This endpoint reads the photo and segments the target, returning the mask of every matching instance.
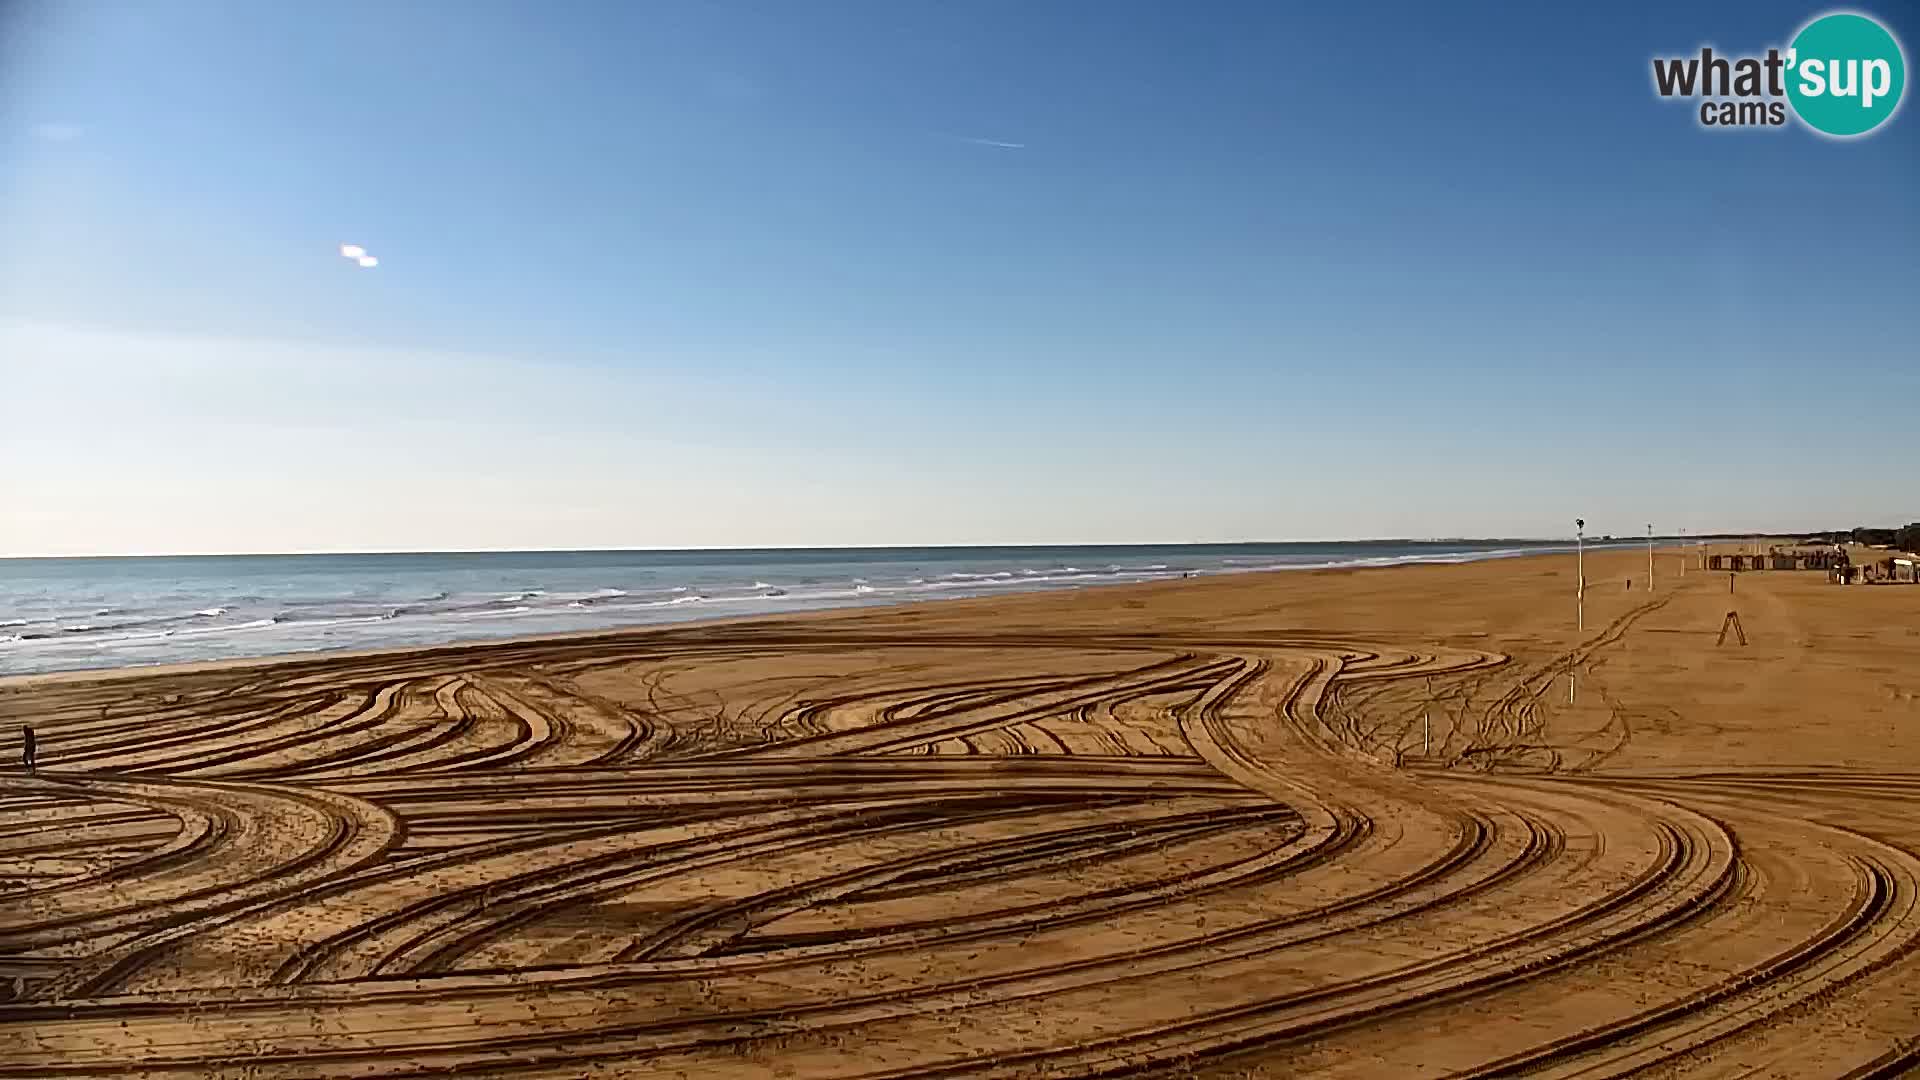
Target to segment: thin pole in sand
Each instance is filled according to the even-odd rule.
[[[1680,553],[1679,562],[1679,576],[1684,577],[1686,567],[1685,546],[1685,531],[1683,526],[1679,530]]]
[[[1583,567],[1584,545],[1584,519],[1576,519],[1576,536],[1577,540],[1576,555],[1576,595],[1577,631],[1584,633],[1584,571]],[[1569,705],[1574,704],[1576,693],[1574,663],[1574,652],[1569,652]]]
[[[1655,590],[1654,569],[1653,525],[1648,522],[1647,527],[1648,542],[1647,546],[1649,567],[1648,576],[1648,588],[1650,592]]]
[[[1584,578],[1583,565],[1584,519],[1576,519],[1577,553],[1576,593],[1577,631],[1584,632]]]
[[[1426,700],[1423,704],[1423,758],[1430,755],[1430,738],[1431,734],[1429,710],[1433,695],[1431,677],[1429,675],[1426,679]]]

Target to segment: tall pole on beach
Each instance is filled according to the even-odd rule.
[[[1649,567],[1648,576],[1648,588],[1650,592],[1654,590],[1654,560],[1653,525],[1649,522],[1646,527],[1648,540],[1647,545]]]
[[[1684,577],[1686,566],[1685,543],[1685,531],[1683,526],[1679,530],[1679,540],[1681,548],[1679,563],[1679,576]]]
[[[1584,582],[1583,559],[1584,533],[1584,519],[1576,519],[1577,552],[1576,593],[1577,631],[1584,632]]]
[[[1576,519],[1576,607],[1577,631],[1584,633],[1584,519]],[[1577,650],[1570,650],[1568,659],[1569,695],[1569,706],[1575,704],[1576,686],[1575,657]]]

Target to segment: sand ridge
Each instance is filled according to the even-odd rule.
[[[1664,551],[1650,592],[1642,553],[1590,554],[1586,632],[1572,628],[1572,558],[1261,575],[437,649],[9,683],[0,688],[1,753],[14,754],[21,719],[41,731],[43,772],[0,776],[0,1077],[834,1076],[1900,1076],[1920,1066],[1920,588],[1837,588],[1809,574],[1677,575],[1682,554]],[[1750,645],[1715,643],[1727,610],[1738,610]]]

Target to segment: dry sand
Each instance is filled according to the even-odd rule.
[[[0,1077],[305,1077],[1535,1076],[1894,1077],[1920,1067],[1920,586],[1834,588],[1815,573],[1677,574],[1678,553],[1661,553],[1658,590],[1646,592],[1644,553],[1589,555],[1586,633],[1573,630],[1572,557],[1236,577],[482,646],[0,683],[0,754],[16,761],[21,720],[41,730],[42,772],[0,776]],[[1750,644],[1715,643],[1727,611],[1736,610]]]

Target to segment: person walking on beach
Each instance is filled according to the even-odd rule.
[[[29,725],[22,725],[23,741],[22,746],[23,762],[27,771],[30,775],[35,771],[36,761],[36,736],[33,728]]]

